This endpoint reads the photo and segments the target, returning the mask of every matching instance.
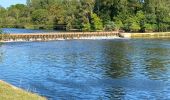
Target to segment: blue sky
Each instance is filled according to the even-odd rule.
[[[0,5],[4,7],[9,7],[10,5],[19,4],[17,3],[21,4],[25,4],[26,2],[26,0],[0,0]]]

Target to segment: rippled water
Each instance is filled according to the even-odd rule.
[[[61,32],[63,31],[51,30],[37,30],[25,29],[11,28],[2,28],[2,31],[5,33],[16,34],[20,34],[25,33],[29,34],[42,33],[55,33],[53,32],[57,33],[55,32]]]
[[[0,78],[12,84],[30,91],[36,92],[52,100],[112,100],[116,99],[121,100],[149,100],[153,99],[162,100],[166,100],[170,99],[170,40],[75,40],[71,41],[64,41],[42,42],[11,43],[2,44],[0,47]]]

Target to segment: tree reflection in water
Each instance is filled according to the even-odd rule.
[[[0,63],[2,63],[3,59],[3,51],[1,47],[3,44],[4,43],[0,43]]]
[[[152,79],[162,79],[160,78],[164,77],[165,73],[167,72],[168,68],[167,66],[169,62],[166,62],[170,60],[169,58],[170,54],[169,56],[170,52],[169,49],[165,47],[159,47],[162,45],[157,44],[157,48],[151,48],[147,50],[147,53],[151,54],[149,55],[146,54],[145,61],[145,66],[146,64],[145,68],[147,73],[147,76],[151,78]]]
[[[106,74],[110,76],[112,78],[121,78],[129,76],[132,69],[131,68],[131,60],[130,62],[129,57],[127,52],[128,52],[133,48],[125,41],[117,41],[113,42],[109,42],[107,43],[105,49],[106,47],[104,54],[105,52],[105,63],[104,67],[106,68]]]

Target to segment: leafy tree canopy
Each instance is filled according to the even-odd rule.
[[[162,31],[170,31],[170,0],[27,0],[26,5],[20,4],[13,5],[7,8],[0,7],[0,27],[26,28],[39,29],[39,28],[48,29],[60,29],[70,31],[70,30],[87,31],[99,31],[106,30],[104,31],[123,30],[131,32]]]

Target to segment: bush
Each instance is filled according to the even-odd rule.
[[[116,30],[119,30],[123,28],[123,24],[121,20],[116,20],[115,23],[116,26]]]
[[[23,26],[25,27],[23,28],[28,29],[34,29],[34,25],[28,24],[27,24]]]
[[[111,31],[116,30],[116,24],[114,22],[110,21],[108,21],[105,26],[105,30],[107,31]]]
[[[85,23],[87,24],[83,24],[83,26],[82,30],[85,31],[90,31],[91,30],[90,23]]]
[[[130,31],[133,32],[138,32],[140,30],[140,26],[135,22],[133,22],[130,26]]]
[[[92,26],[91,24],[92,30],[98,31],[99,30],[103,30],[103,25],[102,20],[96,15],[98,14],[92,14],[91,18],[92,16]]]
[[[157,29],[158,29],[156,24],[148,24],[148,23],[144,25],[145,31],[146,32],[150,32],[157,31]]]
[[[148,32],[152,32],[153,30],[153,26],[150,24],[145,24],[144,27],[145,27],[145,31]]]

